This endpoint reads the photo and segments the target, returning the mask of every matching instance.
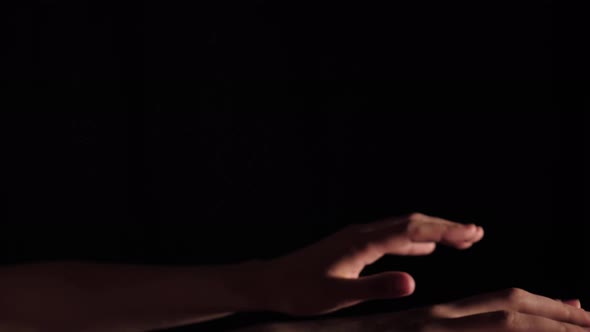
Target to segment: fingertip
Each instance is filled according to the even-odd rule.
[[[468,240],[464,241],[466,242],[470,242],[473,244],[482,240],[485,234],[484,235],[484,231],[483,227],[476,225],[472,225],[474,226],[470,227],[468,232],[474,235]]]
[[[485,231],[483,227],[479,226],[478,225],[477,231],[480,238],[480,239],[484,237],[485,235]]]
[[[476,243],[480,241],[484,238],[484,231],[482,227],[480,226],[478,226],[474,237],[471,242],[474,243]]]
[[[405,281],[401,282],[405,288],[401,287],[405,296],[406,296],[410,295],[414,293],[416,288],[416,283],[414,278],[409,274],[405,272],[400,272],[400,278]]]
[[[393,272],[388,279],[388,283],[386,298],[392,298],[403,297],[408,296],[414,293],[416,288],[416,284],[414,278],[409,274],[405,272]]]
[[[574,299],[570,300],[567,300],[561,301],[565,304],[578,308],[582,309],[581,301],[578,299]]]
[[[477,230],[477,226],[473,224],[465,225],[462,227],[451,228],[447,230],[446,234],[444,235],[445,239],[453,243],[457,243],[470,242],[477,238],[478,236]]]
[[[410,295],[414,293],[416,289],[416,284],[415,280],[412,276],[408,274],[408,282],[407,295]]]

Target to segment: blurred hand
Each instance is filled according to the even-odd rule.
[[[415,287],[415,282],[409,274],[402,272],[390,272],[364,277],[359,276],[366,266],[375,262],[385,255],[428,255],[434,251],[438,243],[460,249],[466,249],[482,239],[484,233],[482,228],[472,224],[466,225],[417,213],[404,217],[390,219],[374,223],[349,226],[341,231],[315,244],[284,257],[268,262],[264,267],[264,286],[266,293],[264,309],[300,316],[325,314],[369,300],[398,298],[413,294]]]
[[[502,291],[473,297],[450,303],[397,313],[319,321],[290,323],[282,323],[266,326],[258,331],[277,332],[301,332],[305,331],[328,332],[450,332],[557,332],[585,332],[590,331],[590,314],[579,307],[579,301],[575,300],[562,302],[529,293],[519,289],[510,289]]]
[[[461,332],[465,331],[496,332],[586,332],[590,330],[590,314],[580,308],[578,300],[562,302],[526,292],[520,289],[507,289],[499,292],[477,296],[446,304],[437,305],[426,308],[386,316],[376,317],[364,321],[363,331],[390,331],[393,326],[399,326],[401,331],[440,332]],[[386,329],[382,329],[387,325],[391,325]]]

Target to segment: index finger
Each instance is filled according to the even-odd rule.
[[[387,229],[398,229],[400,230],[405,229],[411,224],[417,226],[426,223],[431,223],[449,226],[450,227],[454,226],[456,227],[464,225],[464,224],[448,220],[441,218],[430,216],[420,213],[412,213],[405,216],[393,218],[387,218],[387,219],[369,223],[363,226],[366,232],[379,231]]]
[[[557,321],[590,327],[590,314],[582,309],[577,308],[549,298],[537,295],[518,289],[510,289],[499,292],[472,297],[447,304],[437,306],[436,313],[447,318],[467,316],[489,312],[507,310],[513,310],[521,313],[539,316],[551,319]]]
[[[553,332],[557,331],[570,332],[587,332],[587,329],[577,325],[557,321],[547,318],[538,316],[506,311],[499,311],[452,319],[443,319],[435,320],[428,331],[445,332],[470,332],[474,331],[485,332]]]

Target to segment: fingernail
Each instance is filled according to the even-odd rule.
[[[571,299],[569,300],[564,300],[563,303],[579,308],[581,308],[581,301],[578,299]]]

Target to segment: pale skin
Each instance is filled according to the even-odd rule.
[[[484,236],[483,229],[475,224],[466,225],[418,213],[373,223],[350,226],[306,248],[273,260],[214,267],[157,267],[95,264],[72,262],[33,264],[0,268],[0,327],[14,331],[120,331],[139,332],[201,322],[227,316],[237,312],[272,311],[297,316],[315,316],[329,313],[367,301],[378,299],[393,299],[412,295],[416,286],[414,279],[407,273],[394,271],[366,277],[359,277],[364,268],[386,255],[429,255],[440,244],[464,250],[479,242]],[[260,326],[256,331],[310,331],[338,331],[346,323],[345,331],[406,331],[411,332],[484,331],[508,332],[517,331],[589,331],[590,316],[576,301],[560,302],[517,290],[510,290],[447,304],[398,313],[345,320],[331,320]]]

